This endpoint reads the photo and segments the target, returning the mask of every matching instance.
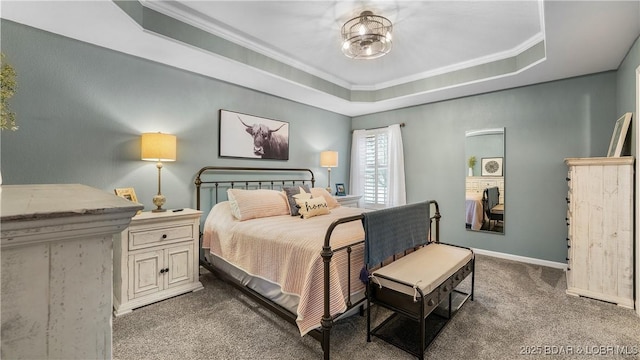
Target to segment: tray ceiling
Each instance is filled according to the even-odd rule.
[[[2,1],[0,16],[14,21],[90,43],[191,71],[346,115],[354,116],[474,94],[616,69],[640,33],[640,1],[309,1],[99,1]],[[345,21],[357,15],[365,9],[391,19],[394,26],[394,44],[389,55],[373,60],[356,60],[345,58],[340,49],[340,28]]]

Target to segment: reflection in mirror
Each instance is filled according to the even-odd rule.
[[[467,163],[465,208],[466,218],[465,222],[467,230],[482,231],[504,234],[505,218],[505,196],[504,175],[505,153],[504,128],[493,128],[468,131],[465,134],[465,158]]]

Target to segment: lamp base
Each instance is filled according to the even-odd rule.
[[[167,210],[162,208],[162,206],[166,203],[166,199],[164,195],[160,194],[158,194],[153,197],[153,204],[157,206],[157,208],[152,210],[152,212],[164,212]]]
[[[324,189],[328,190],[326,191],[330,193],[328,194],[332,194],[332,188],[329,186],[328,186]]]

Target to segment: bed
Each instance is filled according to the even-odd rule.
[[[235,286],[258,302],[298,327],[301,335],[308,335],[321,342],[325,360],[330,356],[329,340],[332,326],[340,317],[358,310],[362,313],[362,305],[365,299],[364,284],[358,279],[363,265],[364,232],[362,222],[364,209],[343,207],[336,203],[330,205],[332,197],[324,189],[314,188],[315,180],[312,170],[306,169],[238,168],[208,166],[201,169],[196,175],[197,208],[207,214],[201,230],[201,265]],[[281,193],[287,203],[290,199],[282,191],[306,185],[314,194],[313,199],[329,197],[318,201],[325,201],[330,208],[327,214],[302,218],[284,212],[275,198]],[[247,209],[247,203],[262,210],[238,212],[240,208]],[[439,212],[433,216],[434,221],[439,221]]]

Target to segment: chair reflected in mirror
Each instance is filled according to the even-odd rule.
[[[486,221],[483,226],[483,230],[503,232],[504,226],[504,204],[499,203],[500,196],[499,187],[489,187],[484,190],[482,199],[483,209],[486,216]]]

